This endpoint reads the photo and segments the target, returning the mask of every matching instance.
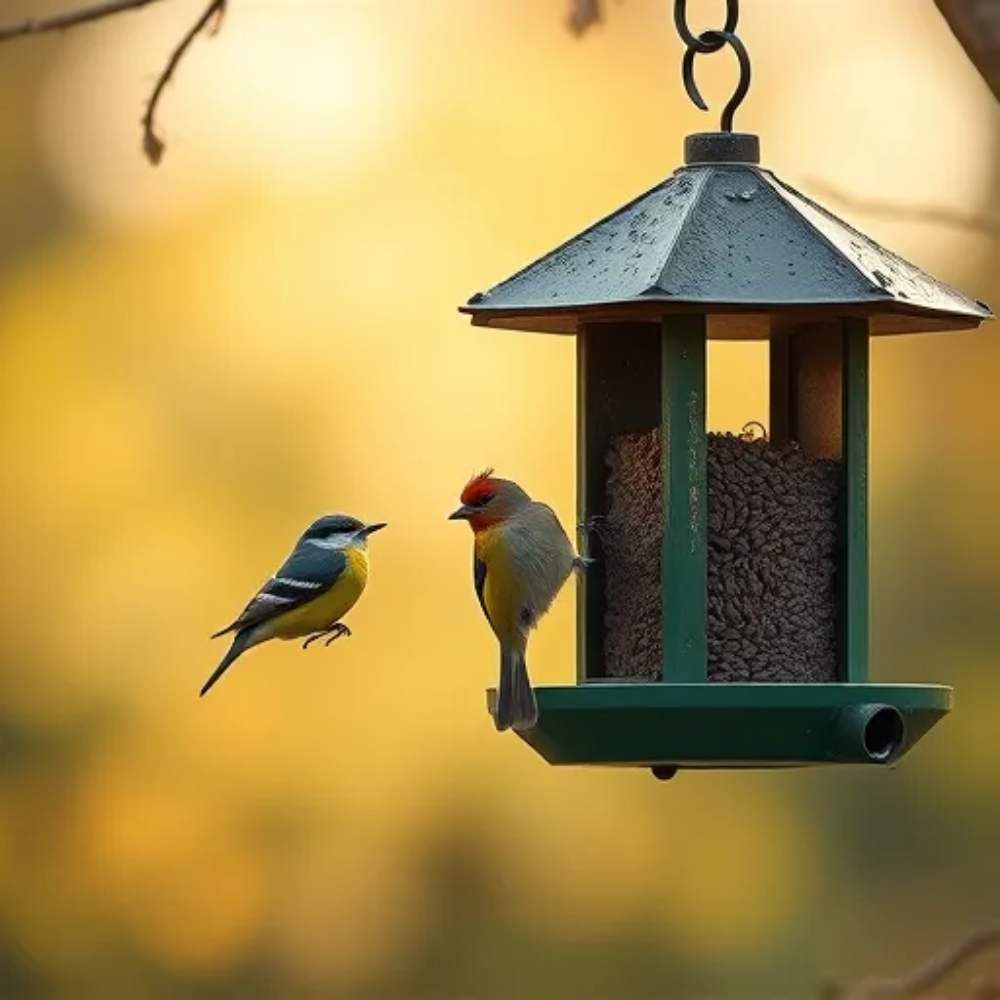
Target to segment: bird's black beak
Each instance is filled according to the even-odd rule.
[[[447,517],[450,520],[467,520],[475,514],[475,508],[466,505],[462,505]]]
[[[362,537],[366,537],[382,529],[387,526],[387,523],[372,523],[361,529],[359,533]]]

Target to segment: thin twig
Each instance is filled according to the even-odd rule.
[[[35,19],[29,19],[16,23],[0,26],[0,42],[22,36],[61,31],[128,11],[138,9],[160,0],[106,0],[92,6]]]
[[[577,35],[582,35],[592,26],[600,22],[602,17],[600,0],[570,0],[570,9],[566,22],[571,32]]]
[[[935,0],[936,5],[969,58],[992,91],[995,98],[1000,102],[1000,13],[994,0]]]
[[[870,978],[853,985],[835,987],[829,994],[842,1000],[900,1000],[925,994],[936,986],[948,975],[970,959],[980,953],[1000,944],[1000,925],[977,931],[931,959],[911,972],[897,978]]]
[[[156,81],[141,119],[143,152],[154,166],[161,161],[166,145],[156,132],[155,116],[163,92],[191,44],[198,35],[207,29],[214,36],[226,11],[227,0],[210,0],[204,12],[177,45]],[[65,30],[121,13],[151,5],[159,0],[105,0],[105,2],[43,18],[31,19],[0,27],[0,42],[17,37]]]
[[[868,199],[849,194],[821,180],[812,180],[809,184],[810,190],[835,202],[850,210],[860,213],[900,221],[923,222],[979,232],[995,238],[1000,236],[1000,218],[964,212],[944,207],[924,206],[888,202],[877,199]]]
[[[226,9],[227,0],[211,0],[203,13],[182,39],[174,50],[156,82],[147,103],[146,110],[141,119],[143,134],[142,144],[144,153],[154,166],[160,162],[166,145],[155,131],[155,116],[159,101],[165,88],[194,39],[215,20],[209,32],[212,36],[217,32]]]

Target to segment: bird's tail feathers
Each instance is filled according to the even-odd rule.
[[[494,719],[497,730],[501,731],[511,728],[518,730],[526,730],[534,727],[538,719],[538,709],[536,700],[528,675],[524,654],[519,651],[502,650],[499,683]]]
[[[255,644],[252,637],[252,630],[247,629],[238,632],[234,638],[231,646],[214,671],[201,689],[199,696],[203,696],[211,689],[237,658],[251,646]]]
[[[236,627],[234,623],[210,635],[210,639],[214,639],[222,636],[234,631]]]

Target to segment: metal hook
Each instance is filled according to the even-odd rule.
[[[721,116],[720,129],[724,132],[732,132],[734,115],[749,90],[751,78],[751,66],[748,52],[740,39],[730,31],[707,31],[702,33],[699,39],[713,47],[705,49],[690,47],[686,49],[682,63],[682,78],[686,92],[693,103],[701,110],[709,110],[698,88],[694,78],[694,65],[695,57],[700,51],[711,52],[717,51],[727,44],[731,46],[737,57],[740,68],[740,78],[736,89],[724,108]],[[683,0],[678,0],[678,8],[683,4]]]
[[[762,440],[767,443],[770,440],[766,426],[760,421],[752,420],[743,425],[739,435],[740,439],[746,441],[750,442]],[[755,436],[754,429],[759,429],[759,437]]]
[[[686,22],[686,6],[687,0],[675,0],[674,9],[674,18],[676,29],[688,49],[707,54],[718,51],[724,46],[725,41],[709,39],[705,36],[721,32],[705,32],[700,36],[695,36],[691,31]],[[737,26],[739,15],[739,0],[726,0],[726,19],[722,32],[733,34]]]

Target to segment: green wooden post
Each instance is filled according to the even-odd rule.
[[[662,680],[676,683],[706,683],[707,676],[706,629],[707,558],[706,550],[707,501],[706,464],[706,317],[702,315],[666,317],[661,326],[661,390],[663,457],[663,505],[664,527],[661,569],[662,636],[663,650]]]
[[[589,419],[588,365],[588,333],[585,328],[580,330],[576,339],[577,353],[577,524],[585,524],[592,511],[592,495],[590,454],[592,445],[588,431]],[[577,582],[577,607],[576,611],[577,635],[577,683],[581,683],[597,671],[597,663],[600,658],[600,651],[596,646],[593,628],[587,627],[590,619],[589,609],[597,610],[593,596],[598,583],[592,579],[593,574],[579,574]]]
[[[844,319],[843,324],[842,408],[843,471],[841,633],[842,679],[850,683],[866,683],[868,679],[869,633],[868,470],[869,412],[869,328],[867,319]]]

